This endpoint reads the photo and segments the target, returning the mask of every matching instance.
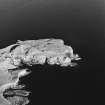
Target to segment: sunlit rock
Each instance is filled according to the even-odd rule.
[[[32,66],[38,64],[43,65],[47,63],[47,64],[52,65],[57,65],[65,67],[70,66],[68,67],[73,67],[77,65],[78,64],[71,61],[81,60],[79,59],[81,59],[78,54],[74,54],[72,47],[64,44],[64,41],[60,39],[56,39],[52,38],[50,39],[46,39],[32,40],[20,41],[19,39],[17,43],[6,47],[7,48],[0,49],[0,105],[18,105],[15,103],[20,103],[23,105],[25,105],[29,103],[28,96],[30,94],[25,94],[27,97],[28,98],[24,97],[23,93],[31,93],[26,91],[21,90],[23,87],[23,85],[19,85],[18,83],[20,78],[24,76],[29,75],[30,72],[28,70],[28,66]],[[14,91],[14,89],[18,89],[20,91]],[[14,95],[14,97],[11,97],[11,95]],[[16,95],[19,94],[20,94],[20,96]],[[3,95],[4,93],[5,97]],[[13,90],[10,90],[11,89]]]

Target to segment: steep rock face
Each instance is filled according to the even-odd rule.
[[[28,95],[29,92],[22,90],[23,86],[24,85],[18,85],[19,81],[20,78],[27,75],[32,72],[27,71],[28,69],[28,67],[38,64],[42,65],[46,63],[50,65],[57,65],[66,67],[69,66],[71,67],[76,65],[76,63],[72,63],[72,60],[79,60],[80,58],[77,54],[73,54],[73,50],[71,46],[64,45],[64,44],[63,40],[59,39],[39,39],[41,40],[36,40],[18,41],[16,44],[8,46],[7,48],[1,49],[0,54],[0,105],[5,103],[5,105],[7,104],[8,105],[9,103],[15,105],[15,103],[19,103],[26,104],[30,101],[25,97],[28,97],[29,93]],[[18,90],[18,91],[16,90],[17,88]],[[3,97],[4,95],[5,97],[5,98]],[[14,91],[15,90],[17,91]],[[24,93],[26,94],[23,94]]]
[[[79,59],[79,56],[75,54],[73,54],[73,50],[71,46],[64,45],[64,41],[60,39],[56,39],[52,38],[51,39],[47,39],[33,40],[22,41],[18,40],[19,41],[15,44],[8,46],[7,48],[1,49],[1,54],[0,52],[1,65],[0,67],[3,71],[3,69],[7,70],[5,69],[14,69],[19,67],[17,66],[20,66],[23,61],[24,63],[28,61],[30,62],[30,61],[34,60],[38,61],[37,60],[41,61],[42,58],[43,60],[43,64],[46,60],[46,58],[49,59],[51,57],[57,57],[56,60],[59,59],[62,63],[61,59],[58,58],[61,57],[63,61],[64,60],[63,57],[64,59],[64,57],[68,59],[69,63],[71,63],[71,60],[75,60]],[[15,48],[14,49],[10,51],[14,46],[15,46]],[[14,45],[19,45],[17,46]]]

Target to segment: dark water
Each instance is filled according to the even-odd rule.
[[[104,42],[105,38],[105,9],[104,0],[24,0],[1,0],[0,3],[0,48],[15,43],[16,40],[41,39],[39,38],[60,38],[64,40],[66,44],[71,45],[76,53],[78,53],[83,59],[79,62],[79,66],[75,68],[73,68],[74,72],[70,72],[66,71],[60,74],[56,73],[56,79],[66,80],[70,80],[71,86],[71,87],[75,88],[86,87],[92,87],[94,86],[98,88],[104,87],[104,83],[103,82],[105,74],[104,73],[105,53],[105,46]],[[34,80],[42,79],[40,80],[52,78],[49,77],[47,72],[44,76],[43,73],[38,73],[39,77],[42,75],[43,78],[37,78]],[[57,68],[57,70],[59,69],[60,70],[62,68]],[[33,73],[33,77],[36,77],[35,76]],[[55,79],[55,77],[53,78],[51,79]],[[69,69],[71,68],[66,68]]]

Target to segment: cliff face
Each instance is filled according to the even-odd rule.
[[[69,46],[65,45],[63,40],[59,39],[60,40],[52,38],[51,39],[41,40],[41,39],[34,42],[33,39],[31,44],[31,40],[18,42],[17,41],[18,45],[19,46],[15,46],[15,47],[11,45],[6,47],[6,48],[1,49],[0,58],[1,58],[0,67],[0,99],[1,97],[0,101],[3,103],[0,103],[1,104],[5,103],[3,102],[8,102],[5,104],[9,104],[9,102],[14,103],[16,102],[19,103],[22,101],[23,102],[29,102],[28,99],[21,94],[18,92],[23,92],[27,93],[25,91],[21,90],[22,87],[23,89],[23,86],[19,85],[18,84],[20,78],[24,76],[25,76],[31,72],[26,71],[28,70],[28,67],[39,64],[42,65],[46,64],[46,63],[50,65],[57,65],[65,67],[70,66],[68,67],[76,66],[76,63],[72,62],[72,60],[79,60],[80,58],[80,57],[73,53],[73,50],[71,46]],[[20,90],[21,91],[16,91],[17,94],[16,95],[13,91],[14,89],[21,89]],[[9,90],[11,87],[13,90]],[[5,99],[3,96],[4,93]],[[26,96],[28,95],[30,94],[26,94]],[[12,97],[10,96],[15,95]],[[20,96],[17,95],[20,94]]]

